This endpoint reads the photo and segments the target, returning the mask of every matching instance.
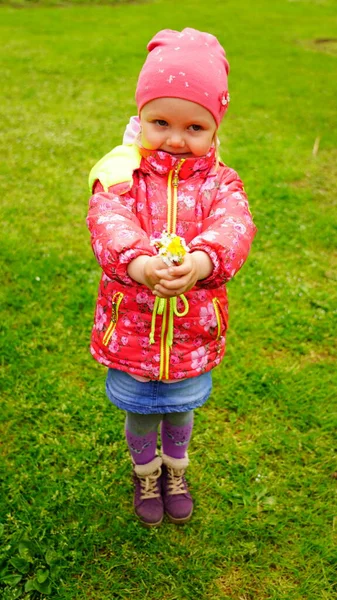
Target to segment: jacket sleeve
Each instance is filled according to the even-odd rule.
[[[127,273],[127,266],[133,259],[141,255],[147,255],[151,256],[155,254],[155,249],[150,245],[150,241],[146,233],[142,228],[134,211],[135,200],[129,193],[119,196],[111,192],[98,192],[90,198],[87,225],[91,235],[91,243],[96,259],[107,276],[111,279],[127,285],[138,285]],[[95,189],[100,189],[99,181]]]
[[[211,259],[214,266],[213,270],[209,277],[198,282],[197,286],[212,288],[218,287],[227,282],[237,273],[247,259],[256,231],[249,208],[246,194],[244,190],[242,181],[234,170],[225,167],[224,173],[220,180],[218,190],[208,215],[204,220],[201,233],[189,243],[190,251],[201,250],[207,253]]]

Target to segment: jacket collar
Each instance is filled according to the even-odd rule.
[[[160,175],[167,175],[170,171],[175,169],[179,164],[181,160],[178,156],[174,156],[169,153],[162,151],[153,151],[142,148],[139,149],[142,158],[140,168],[145,173],[155,172]],[[179,179],[187,179],[197,173],[204,178],[206,178],[211,170],[215,165],[215,148],[212,146],[206,155],[201,157],[190,157],[185,159],[179,171]]]

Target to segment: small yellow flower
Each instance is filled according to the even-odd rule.
[[[181,242],[180,236],[176,236],[169,244],[166,249],[167,249],[167,252],[175,256],[183,256],[187,253]]]
[[[169,233],[164,231],[160,238],[154,239],[151,241],[151,245],[153,245],[159,248],[159,254],[162,258],[165,263],[169,266],[180,264],[183,262],[183,258],[185,254],[189,251],[184,239],[177,235],[173,233]]]

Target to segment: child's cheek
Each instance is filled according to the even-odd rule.
[[[155,140],[154,142],[153,136],[149,135],[151,134],[146,135],[146,133],[142,132],[141,141],[141,146],[142,144],[143,148],[150,149],[155,149],[156,147]]]

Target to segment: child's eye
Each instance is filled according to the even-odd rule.
[[[161,127],[166,127],[168,124],[165,120],[159,119],[158,119],[153,122]]]
[[[199,131],[203,128],[201,126],[196,124],[192,124],[189,128],[193,130],[194,131]]]

